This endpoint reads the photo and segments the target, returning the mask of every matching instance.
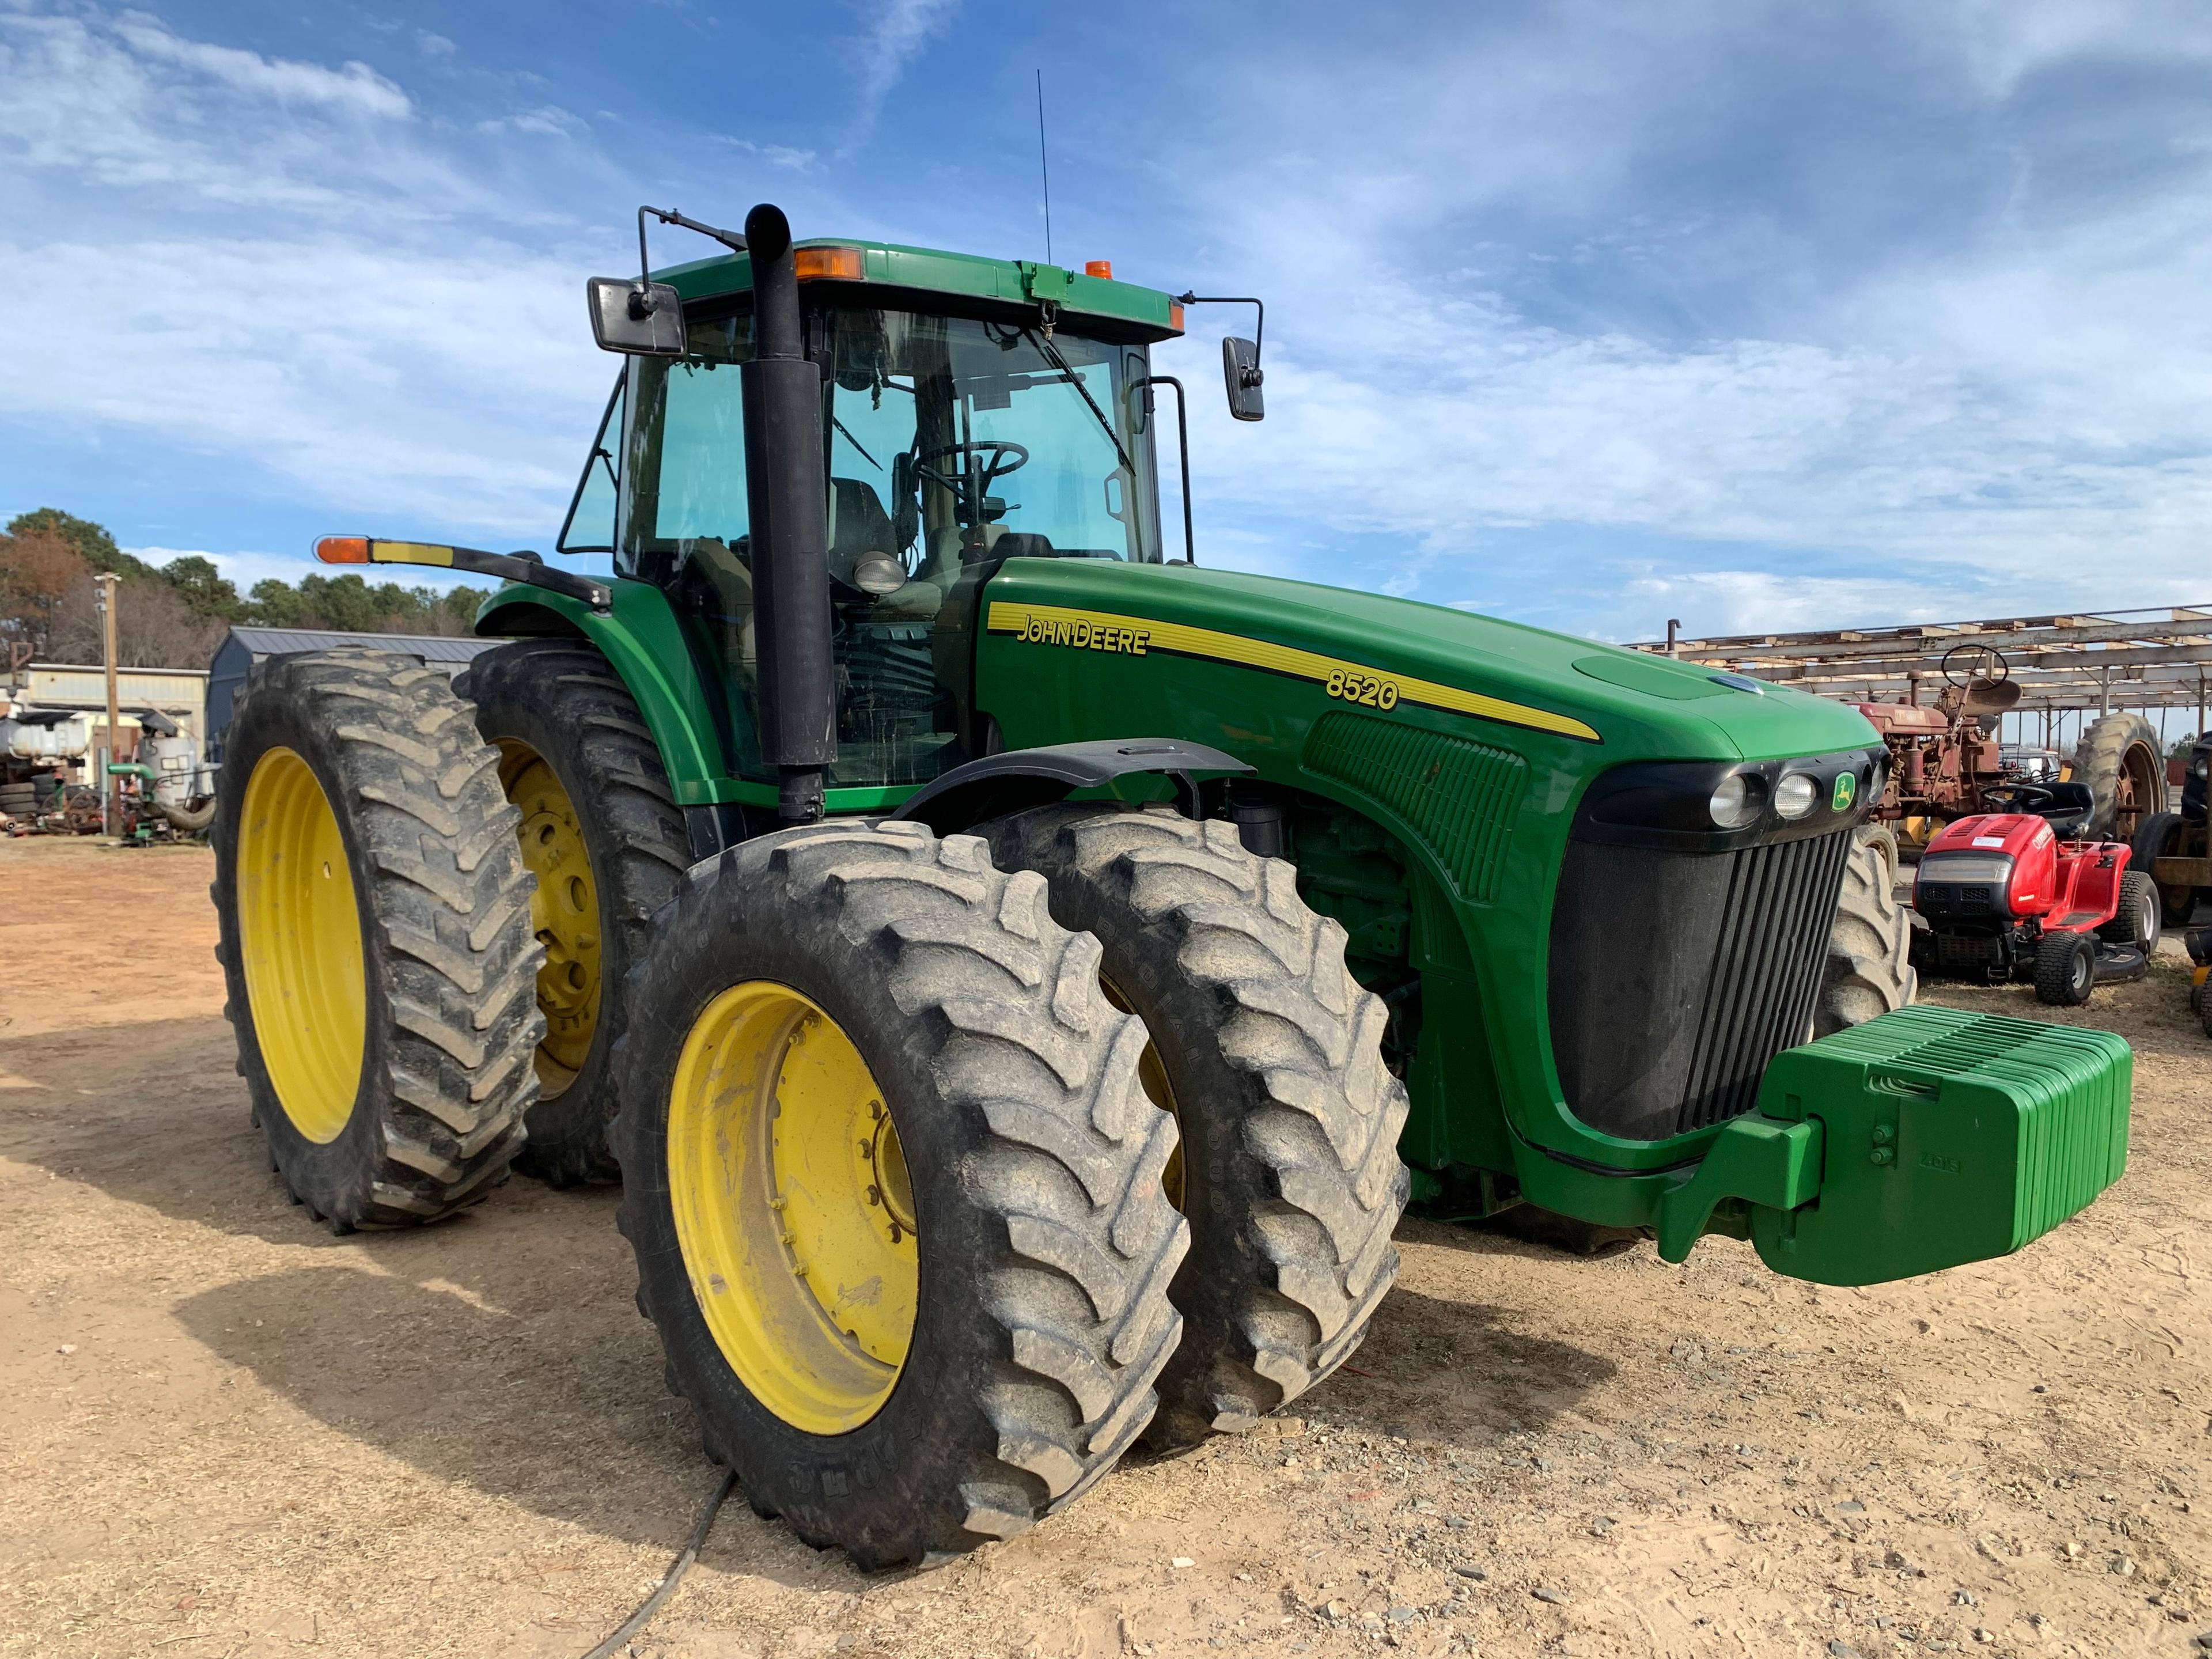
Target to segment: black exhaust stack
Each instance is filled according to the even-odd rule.
[[[781,774],[779,816],[788,823],[812,823],[823,816],[823,770],[836,757],[834,684],[819,368],[805,360],[791,228],[781,210],[763,203],[744,221],[754,286],[754,356],[741,369],[758,660],[758,702],[763,755]]]

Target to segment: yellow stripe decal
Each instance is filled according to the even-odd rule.
[[[371,542],[371,559],[376,562],[398,562],[431,566],[449,567],[453,564],[453,549],[448,545],[394,541],[377,540]]]
[[[1211,629],[1144,617],[994,600],[989,606],[987,630],[1036,642],[1138,656],[1159,652],[1253,667],[1320,684],[1332,696],[1355,705],[1383,710],[1407,702],[1597,743],[1602,740],[1593,726],[1566,715],[1292,647]]]

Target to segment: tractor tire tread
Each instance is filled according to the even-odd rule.
[[[1911,962],[1911,929],[1908,908],[1895,897],[1896,848],[1893,833],[1884,826],[1861,826],[1846,863],[1836,916],[1832,927],[1813,1034],[1818,1039],[1911,1005],[1917,995],[1917,974]]]
[[[536,1079],[511,1067],[510,1050],[534,1045],[543,1024],[535,1007],[501,995],[505,983],[535,971],[542,950],[520,919],[486,933],[481,913],[529,878],[512,840],[517,816],[483,765],[483,748],[446,678],[398,653],[342,649],[271,659],[257,667],[234,714],[232,749],[258,743],[263,709],[288,704],[336,755],[337,778],[317,770],[326,793],[337,784],[342,822],[351,823],[371,879],[364,940],[372,1008],[387,1011],[355,1111],[376,1115],[372,1145],[343,1180],[301,1149],[259,1059],[236,935],[235,826],[251,768],[225,769],[216,886],[230,1018],[240,1036],[240,1064],[272,1156],[294,1196],[337,1227],[389,1227],[437,1219],[483,1198],[520,1150]],[[457,822],[501,828],[502,849],[462,871],[447,826]],[[452,796],[440,792],[438,780],[460,772],[469,783]],[[381,726],[361,725],[362,708],[374,708]]]
[[[680,1390],[694,1407],[708,1456],[735,1467],[756,1514],[782,1516],[803,1540],[843,1547],[862,1569],[926,1559],[1017,1534],[1065,1506],[1112,1465],[1156,1408],[1155,1382],[1181,1334],[1168,1286],[1188,1246],[1188,1231],[1157,1182],[1174,1125],[1146,1098],[1137,1073],[1144,1028],[1109,1006],[1098,986],[1097,941],[1054,925],[1040,877],[1000,872],[974,837],[935,838],[921,825],[830,823],[761,838],[691,868],[683,895],[660,922],[660,947],[632,969],[645,1015],[623,1035],[615,1061],[625,1099],[613,1133],[628,1175],[618,1221],[640,1261],[639,1306],[661,1331]],[[896,1510],[868,1514],[842,1485],[833,1493],[727,1414],[712,1340],[687,1334],[700,1318],[668,1218],[664,1066],[648,1081],[639,1071],[640,1024],[653,1022],[653,1052],[665,1057],[680,1045],[661,995],[688,941],[723,918],[747,887],[818,957],[886,990],[915,1066],[962,1145],[956,1201],[981,1224],[989,1246],[965,1268],[977,1360],[972,1397],[934,1404],[929,1480],[900,1483]]]
[[[2046,933],[2038,944],[2033,967],[2035,989],[2038,1000],[2047,1006],[2075,1007],[2088,1001],[2088,992],[2078,991],[2074,981],[2074,965],[2083,936],[2077,933]]]
[[[1297,895],[1294,866],[1249,853],[1226,822],[1195,823],[1170,811],[1063,805],[1019,814],[987,827],[1000,866],[1043,874],[1062,925],[1116,932],[1115,918],[1127,919],[1131,957],[1152,988],[1116,981],[1134,1004],[1154,1006],[1154,1041],[1206,1059],[1207,1076],[1221,1081],[1206,1109],[1223,1127],[1224,1145],[1208,1154],[1216,1196],[1174,1290],[1185,1322],[1183,1343],[1161,1377],[1162,1407],[1146,1436],[1163,1450],[1194,1443],[1212,1431],[1239,1430],[1307,1392],[1355,1351],[1399,1267],[1393,1237],[1411,1182],[1396,1151],[1410,1100],[1380,1053],[1386,1011],[1347,971],[1342,926],[1312,911]],[[1170,1005],[1204,1015],[1175,1018]]]
[[[2114,916],[2096,928],[2098,937],[2107,943],[2133,947],[2139,944],[2134,921],[2148,902],[2153,908],[2153,914],[2162,918],[2163,904],[2150,873],[2131,867],[2123,872]]]
[[[2093,839],[2109,839],[2114,836],[2118,817],[2117,787],[2126,754],[2132,744],[2146,744],[2155,762],[2153,799],[2136,804],[2138,819],[2167,810],[2164,749],[2154,727],[2140,714],[2112,712],[2088,724],[2078,740],[2071,767],[2071,778],[2089,787],[2094,804],[2085,833]]]
[[[558,1188],[616,1182],[621,1169],[608,1142],[607,1127],[619,1105],[611,1054],[632,1013],[626,992],[630,968],[651,948],[653,915],[674,896],[692,861],[688,835],[658,750],[636,702],[604,655],[583,641],[555,637],[503,644],[477,656],[456,684],[475,707],[477,728],[488,744],[507,737],[529,742],[562,778],[586,837],[600,907],[602,984],[597,1027],[582,1066],[558,1092],[541,1093],[531,1115],[531,1139],[514,1167]]]

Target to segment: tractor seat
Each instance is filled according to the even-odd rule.
[[[2036,814],[2050,823],[2055,835],[2063,839],[2076,838],[2085,831],[2096,806],[2089,786],[2077,781],[2054,781],[2040,785],[2054,797],[2049,804],[2034,810]]]

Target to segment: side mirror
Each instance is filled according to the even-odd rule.
[[[1261,388],[1263,374],[1259,366],[1259,348],[1255,341],[1228,336],[1223,339],[1224,373],[1231,415],[1238,421],[1256,422],[1264,417],[1264,404]]]
[[[595,340],[601,349],[628,355],[678,357],[685,354],[686,337],[680,297],[673,285],[653,283],[641,289],[634,280],[596,276],[587,282],[587,298]]]

